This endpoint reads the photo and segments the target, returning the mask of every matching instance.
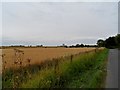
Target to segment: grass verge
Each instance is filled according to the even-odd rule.
[[[24,88],[103,88],[104,86],[104,81],[106,73],[106,62],[108,54],[108,49],[103,49],[105,50],[100,50],[96,52],[94,52],[86,53],[75,58],[74,57],[71,63],[69,60],[65,60],[64,62],[60,62],[57,66],[57,70],[54,69],[54,67],[47,68],[43,69],[37,73],[32,75],[31,78],[26,81],[22,83],[21,83],[19,87]]]

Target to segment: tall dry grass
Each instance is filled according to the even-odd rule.
[[[98,50],[96,49],[92,49],[94,50],[85,51],[84,53],[82,52],[77,53],[66,56],[64,56],[57,58],[52,58],[54,59],[50,60],[49,59],[44,61],[40,63],[36,63],[36,64],[31,63],[31,59],[28,58],[27,61],[27,65],[25,66],[22,64],[21,64],[23,60],[19,58],[18,59],[22,60],[20,61],[16,59],[14,60],[17,60],[16,63],[13,63],[15,67],[14,68],[12,67],[8,69],[3,69],[3,87],[8,88],[8,87],[12,88],[16,88],[20,86],[20,84],[32,78],[32,75],[44,69],[48,69],[52,67],[53,68],[55,73],[58,73],[59,69],[59,64],[67,61],[68,62],[72,63],[74,58],[76,58],[80,55],[85,54],[92,52],[97,52]],[[18,56],[13,57],[15,58]]]

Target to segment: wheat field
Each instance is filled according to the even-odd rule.
[[[28,61],[26,60],[30,59],[32,61],[29,63],[33,64],[37,64],[45,61],[46,60],[52,60],[53,58],[57,58],[67,56],[73,54],[81,53],[84,52],[96,49],[94,48],[39,48],[35,47],[37,48],[18,48],[18,49],[23,51],[24,53],[25,54],[21,57],[23,58],[22,60],[22,64],[23,66],[27,65]],[[6,68],[9,68],[14,66],[15,54],[14,48],[9,48],[5,49],[2,49],[2,55],[4,55],[4,57],[2,58],[5,63]]]

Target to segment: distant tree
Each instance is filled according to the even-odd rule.
[[[62,44],[63,48],[65,45],[66,44]]]
[[[43,47],[43,45],[38,45],[35,47]]]
[[[18,47],[26,47],[23,45],[18,45]]]
[[[118,48],[119,47],[120,49],[120,34],[116,34],[118,35],[115,37],[115,40]]]
[[[107,48],[120,48],[120,34],[118,34],[115,36],[110,37],[105,40],[99,39],[97,42],[97,46],[101,47],[105,46]]]
[[[105,40],[105,47],[108,48],[115,48],[117,45],[115,38],[116,37],[109,37],[109,38]]]
[[[100,38],[97,42],[98,47],[104,47],[105,45],[105,41],[101,39]]]
[[[81,44],[80,47],[84,47],[84,44]]]
[[[67,49],[68,46],[64,44],[62,44],[62,47],[66,47]]]
[[[70,45],[72,46],[68,46],[71,48],[76,47],[74,45]]]
[[[78,45],[77,43],[75,47],[80,47],[79,43]]]
[[[90,45],[84,45],[84,47],[90,47]]]

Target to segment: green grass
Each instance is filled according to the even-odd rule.
[[[26,88],[67,88],[65,87],[70,88],[100,88],[104,87],[104,81],[106,73],[106,62],[108,54],[108,50],[106,49],[100,51],[87,53],[77,56],[73,58],[72,62],[71,64],[70,60],[61,61],[57,67],[56,73],[53,66],[49,68],[45,68],[34,74],[31,74],[31,78],[23,82],[19,85],[19,87]]]

